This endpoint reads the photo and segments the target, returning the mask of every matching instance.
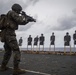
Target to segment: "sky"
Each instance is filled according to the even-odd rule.
[[[11,11],[11,7],[14,3],[18,3],[22,6],[23,10],[24,11],[29,15],[36,19],[37,21],[36,23],[32,22],[33,23],[28,23],[27,25],[23,26],[24,25],[19,25],[19,29],[17,31],[16,29],[17,39],[18,41],[21,36],[23,39],[23,43],[22,47],[27,47],[27,39],[30,34],[33,38],[33,40],[35,36],[36,38],[37,34],[40,38],[41,33],[43,33],[45,37],[45,45],[43,46],[48,47],[49,47],[50,41],[50,37],[52,34],[53,31],[54,33],[56,38],[55,42],[55,46],[58,47],[64,47],[64,37],[66,34],[66,32],[69,32],[69,34],[71,37],[71,45],[73,48],[73,34],[75,33],[76,27],[76,0],[9,0],[3,1],[5,0],[0,0],[0,14],[4,13],[6,14],[10,9]],[[0,46],[3,46],[3,43],[0,42]]]

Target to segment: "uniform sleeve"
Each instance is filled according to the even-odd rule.
[[[25,17],[21,15],[20,17],[18,13],[17,15],[17,13],[13,11],[12,13],[11,11],[11,16],[14,21],[18,24],[26,24],[27,21],[26,21]]]

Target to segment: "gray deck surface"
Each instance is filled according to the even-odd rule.
[[[22,69],[26,69],[26,73],[24,74],[20,74],[23,75],[76,75],[76,56],[64,55],[58,55],[44,54],[26,54],[25,52],[21,52],[21,59],[20,68]],[[12,70],[8,70],[4,72],[0,72],[0,75],[12,75]],[[11,57],[9,62],[8,65],[9,67],[13,67],[13,57]],[[1,66],[1,62],[3,58],[4,51],[2,52],[0,52],[0,64]],[[41,74],[38,73],[39,71],[40,73]]]

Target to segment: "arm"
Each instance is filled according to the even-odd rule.
[[[26,18],[22,15],[21,16],[17,13],[13,11],[9,11],[8,14],[12,17],[10,18],[18,24],[26,24],[27,22]]]

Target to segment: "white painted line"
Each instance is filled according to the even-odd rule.
[[[41,72],[35,71],[28,70],[22,69],[20,70],[24,70],[26,72],[35,73],[36,74],[47,75],[52,75],[50,74]],[[8,67],[12,69],[14,68],[12,67]],[[0,66],[1,66],[1,65],[0,64]]]
[[[49,74],[41,72],[32,71],[23,69],[21,70],[26,70],[24,71],[29,72],[38,74],[47,75],[52,75],[50,74]]]

